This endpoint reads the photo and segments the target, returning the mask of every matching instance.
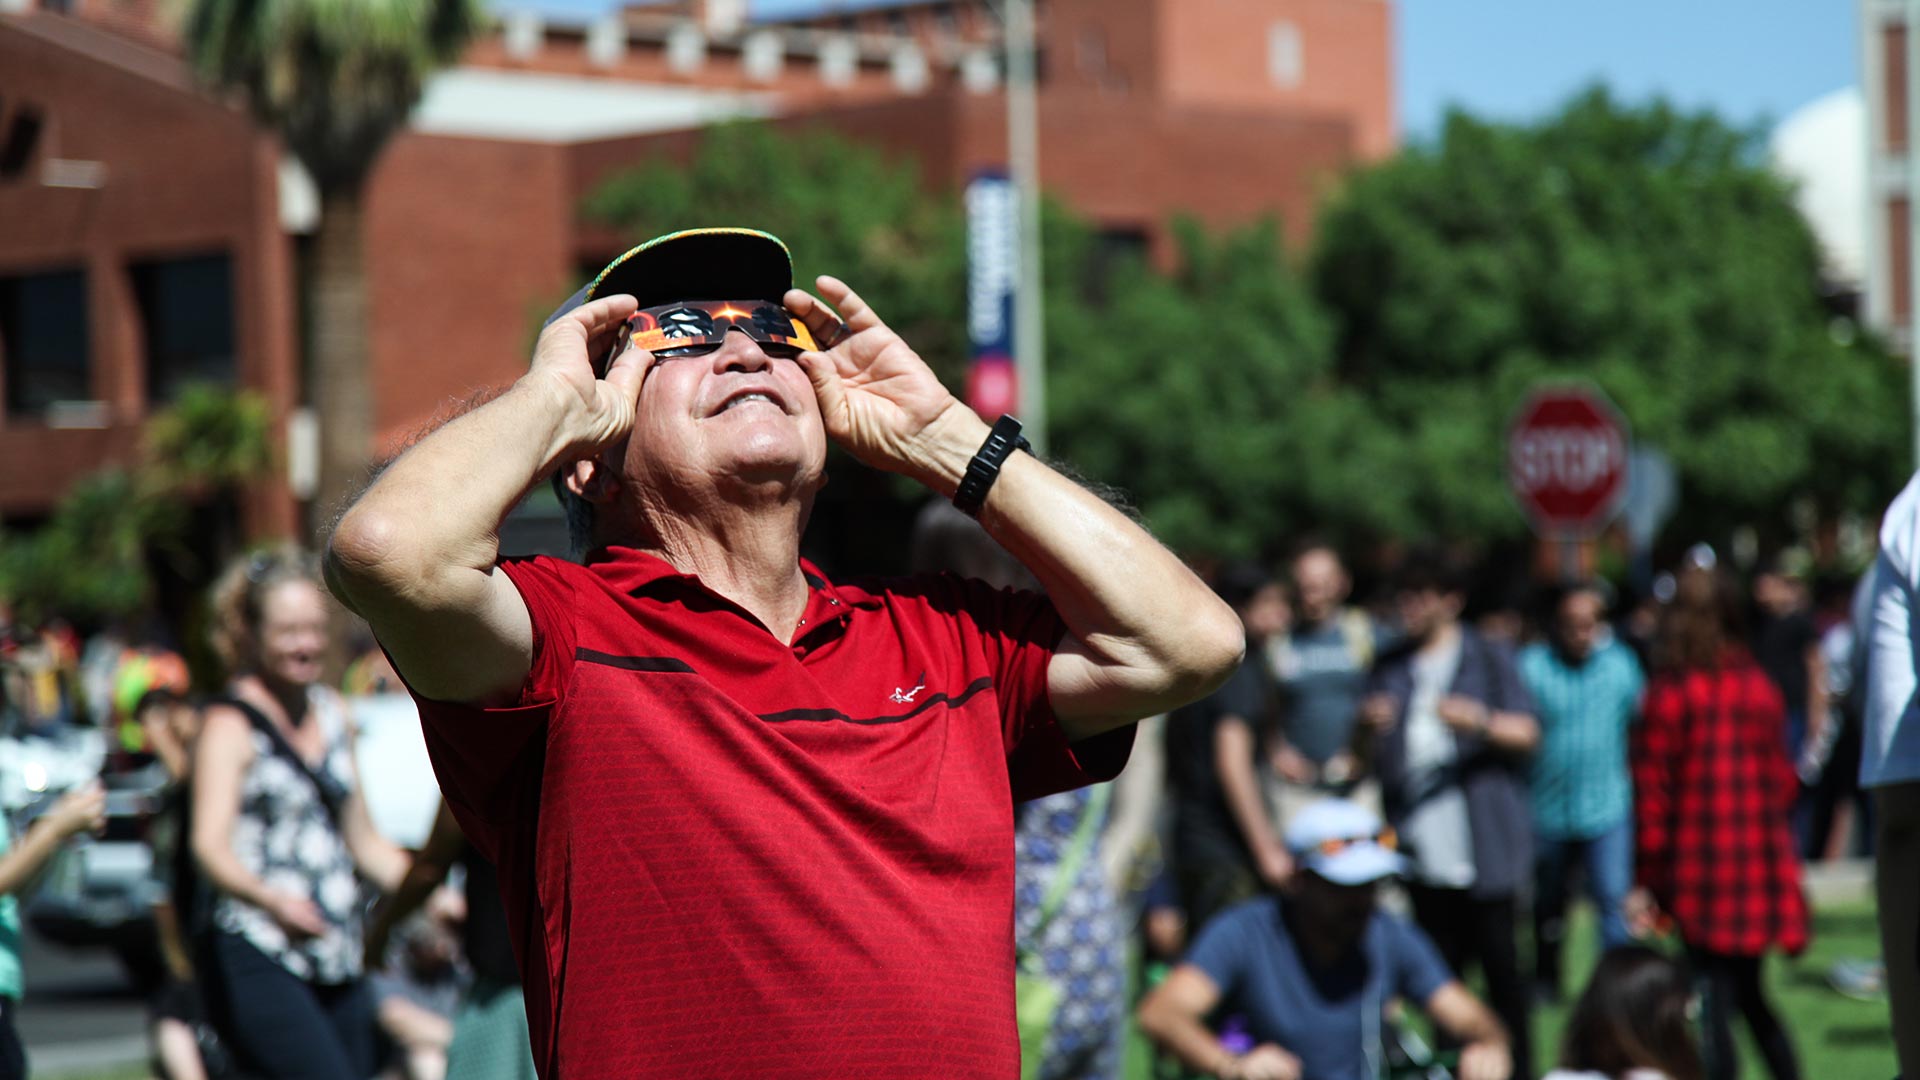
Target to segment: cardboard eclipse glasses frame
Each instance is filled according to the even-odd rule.
[[[819,348],[806,325],[780,304],[764,300],[680,300],[639,310],[626,321],[600,370],[604,372],[629,344],[650,352],[657,360],[703,355],[721,348],[729,332],[740,331],[762,345],[769,355],[790,357]]]

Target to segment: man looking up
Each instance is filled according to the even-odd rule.
[[[463,830],[497,866],[523,977],[536,1059],[544,1078],[667,1076],[890,1077],[925,1074],[1002,1078],[1017,1073],[1012,950],[1013,802],[1114,776],[1130,748],[1132,720],[1200,697],[1228,675],[1243,652],[1239,622],[1181,563],[1132,522],[1015,446],[1016,426],[1004,420],[991,433],[846,284],[821,277],[822,300],[793,289],[787,249],[767,233],[724,228],[671,234],[622,255],[561,311],[540,337],[531,370],[508,391],[422,440],[384,472],[339,523],[327,563],[336,593],[369,621],[419,702],[438,776]],[[1047,588],[1046,597],[942,577],[834,583],[799,558],[800,538],[824,474],[829,437],[868,465],[899,472],[957,500]],[[496,527],[530,486],[558,471],[584,561],[498,558]],[[623,325],[633,341],[611,356]]]
[[[1137,1016],[1143,1031],[1193,1069],[1226,1080],[1368,1080],[1383,1074],[1382,1009],[1396,996],[1421,1007],[1440,1029],[1464,1044],[1457,1074],[1465,1080],[1505,1080],[1512,1070],[1504,1033],[1495,1017],[1452,975],[1425,934],[1397,916],[1376,910],[1377,883],[1403,866],[1376,814],[1349,801],[1327,800],[1303,808],[1288,826],[1285,838],[1298,866],[1286,893],[1260,897],[1227,910],[1202,931],[1187,958],[1140,1005]],[[1205,1018],[1222,1005],[1245,1017],[1257,1045],[1245,1055],[1232,1054],[1205,1026]]]

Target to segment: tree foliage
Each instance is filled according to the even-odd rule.
[[[1591,379],[1620,405],[1640,441],[1663,448],[1676,463],[1683,495],[1675,532],[1714,536],[1741,522],[1784,535],[1793,499],[1811,497],[1825,510],[1875,511],[1896,489],[1907,458],[1903,373],[1887,353],[1823,305],[1817,242],[1791,203],[1789,186],[1763,165],[1761,134],[1657,103],[1631,108],[1594,89],[1539,125],[1493,124],[1454,113],[1436,145],[1413,147],[1353,179],[1322,214],[1313,266],[1314,283],[1336,326],[1339,379],[1364,397],[1377,467],[1367,493],[1392,533],[1485,536],[1517,532],[1523,525],[1504,495],[1501,461],[1504,422],[1531,383],[1550,376]]]
[[[85,477],[63,497],[48,523],[31,533],[0,533],[0,597],[11,601],[29,624],[52,615],[88,620],[126,615],[140,610],[153,599],[153,557],[207,539],[188,535],[192,503],[261,479],[271,468],[268,405],[256,395],[197,385],[184,391],[177,403],[148,420],[143,458],[134,470],[107,468]]]
[[[482,7],[473,0],[189,0],[183,5],[181,34],[190,62],[206,83],[239,92],[254,115],[281,135],[326,193],[358,188],[387,139],[404,124],[430,72],[456,59],[482,23]]]
[[[1335,490],[1321,490],[1331,476],[1302,466],[1324,455],[1314,436],[1328,437],[1347,404],[1330,381],[1330,329],[1304,286],[1286,264],[1273,223],[1260,223],[1215,238],[1190,222],[1178,224],[1179,270],[1161,275],[1139,258],[1125,261],[1108,272],[1102,305],[1066,303],[1049,307],[1051,420],[1055,447],[1087,473],[1132,492],[1144,517],[1164,540],[1182,550],[1218,555],[1256,556],[1310,521]]]

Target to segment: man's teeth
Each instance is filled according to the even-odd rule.
[[[723,412],[745,402],[758,401],[772,403],[772,399],[765,393],[753,392],[734,399],[728,402],[722,410]]]

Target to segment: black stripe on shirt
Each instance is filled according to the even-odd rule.
[[[628,670],[644,672],[677,673],[693,673],[694,669],[684,661],[669,657],[624,656],[605,653],[579,646],[576,650],[576,660]]]
[[[840,710],[831,708],[817,709],[793,709],[759,716],[761,720],[774,723],[800,721],[818,722],[836,721],[868,726],[903,722],[936,705],[959,707],[976,694],[993,686],[993,677],[983,676],[970,684],[957,695],[934,694],[904,714],[866,718],[855,718]]]

